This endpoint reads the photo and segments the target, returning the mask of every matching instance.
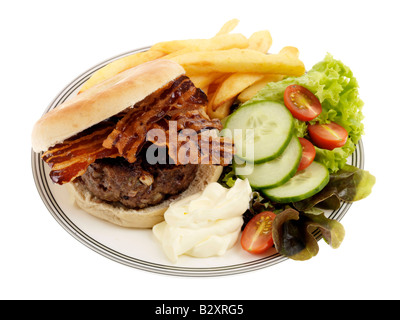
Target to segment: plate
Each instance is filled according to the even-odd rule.
[[[41,159],[41,155],[32,151],[31,158],[33,177],[40,196],[48,210],[60,225],[72,236],[84,245],[107,258],[130,267],[156,273],[179,276],[205,277],[229,275],[248,272],[272,266],[289,259],[276,252],[273,248],[263,255],[252,255],[241,249],[239,242],[223,256],[208,258],[194,258],[186,256],[181,256],[177,264],[172,264],[165,256],[158,241],[154,237],[151,230],[131,229],[120,227],[94,217],[86,213],[75,205],[65,186],[54,185],[49,177],[49,167]],[[116,56],[101,63],[90,69],[78,77],[64,88],[43,113],[46,113],[77,94],[80,88],[90,77],[94,72],[113,61],[131,54],[147,50],[148,46]],[[348,159],[348,163],[359,168],[364,169],[364,153],[361,139],[353,155]],[[330,218],[340,221],[350,208],[351,203],[342,203],[339,209],[327,214]],[[321,238],[320,232],[313,234],[317,239]]]

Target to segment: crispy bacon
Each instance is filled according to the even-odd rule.
[[[167,147],[169,157],[173,160],[176,165],[184,165],[189,163],[194,164],[206,164],[221,165],[225,166],[231,163],[234,152],[234,147],[232,141],[229,139],[221,137],[209,130],[197,133],[193,130],[184,129],[176,136],[172,135],[172,140],[170,134],[161,127],[154,128],[162,131],[150,131],[147,136],[147,140],[160,147]]]
[[[201,90],[196,88],[189,78],[185,76],[181,76],[135,105],[110,120],[106,120],[61,143],[56,145],[43,154],[42,158],[51,168],[50,176],[53,182],[63,184],[71,181],[85,172],[90,164],[101,158],[113,158],[121,156],[131,163],[135,162],[139,153],[147,141],[151,142],[159,146],[167,146],[169,154],[176,164],[203,163],[227,165],[231,162],[233,154],[233,146],[230,140],[204,134],[204,130],[213,129],[222,130],[221,121],[214,119],[210,120],[205,111],[207,97]],[[156,140],[147,134],[154,129],[159,129],[164,135],[169,137],[170,123],[175,125],[174,131],[181,136],[185,130],[191,130],[186,139],[179,139],[175,142],[168,139]]]
[[[71,138],[66,140],[62,143],[56,145],[52,147],[42,155],[42,159],[51,167],[50,177],[53,182],[59,184],[63,184],[71,181],[84,173],[89,165],[98,159],[105,158],[114,158],[120,155],[115,148],[109,149],[102,146],[104,139],[108,136],[115,126],[115,123],[110,121],[103,121],[103,122]]]
[[[116,127],[103,143],[104,147],[109,148],[116,147],[119,153],[131,163],[135,162],[138,154],[145,143],[147,132],[154,128],[156,123],[163,119],[177,122],[177,130],[188,129],[192,129],[198,131],[205,129],[221,129],[222,126],[219,120],[210,120],[205,111],[205,106],[207,102],[207,96],[200,90],[195,87],[188,77],[182,76],[169,84],[168,88],[162,88],[131,108],[122,119],[118,122]]]

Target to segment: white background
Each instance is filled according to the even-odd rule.
[[[395,1],[256,1],[252,0],[154,1],[4,1],[0,4],[1,60],[0,76],[1,86],[1,147],[0,298],[7,299],[302,299],[400,299],[399,227],[400,223],[398,141],[400,118],[398,93],[399,57],[398,41],[399,23]],[[45,208],[36,190],[32,176],[30,160],[30,135],[33,125],[56,95],[71,81],[94,65],[118,54],[165,40],[193,38],[207,38],[213,36],[226,21],[236,17],[241,21],[236,31],[249,36],[253,31],[269,29],[274,41],[271,51],[279,51],[284,45],[298,46],[307,69],[322,59],[327,51],[351,67],[359,82],[361,95],[364,101],[365,129],[364,144],[366,161],[364,167],[376,176],[377,182],[370,197],[353,205],[342,221],[346,231],[346,237],[341,247],[335,251],[322,241],[318,256],[306,262],[287,261],[262,270],[238,275],[209,278],[185,278],[160,275],[134,269],[114,262],[85,247],[64,230]]]

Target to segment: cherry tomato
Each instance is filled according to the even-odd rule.
[[[311,142],[304,138],[299,137],[299,140],[302,146],[303,151],[302,152],[302,157],[299,165],[297,171],[299,171],[303,170],[309,166],[313,161],[316,155],[316,151],[314,146]]]
[[[241,238],[241,245],[243,249],[251,253],[259,254],[264,252],[273,246],[272,231],[272,223],[276,216],[273,212],[265,211],[258,214],[251,219],[248,223],[243,231]]]
[[[338,147],[342,147],[346,143],[348,135],[347,131],[341,126],[334,122],[327,124],[319,124],[309,125],[308,128],[309,135],[316,146],[325,149],[332,150]]]
[[[285,89],[284,96],[284,102],[286,106],[295,118],[302,121],[309,121],[313,119],[319,115],[322,111],[322,107],[320,102],[316,96],[311,92],[307,89],[301,86],[297,85],[290,85]]]

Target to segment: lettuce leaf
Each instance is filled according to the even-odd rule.
[[[235,172],[232,165],[229,165],[224,167],[222,172],[219,178],[218,183],[222,185],[223,187],[228,188],[232,188],[235,183],[238,177],[235,174]]]
[[[307,212],[315,207],[318,207],[324,209],[336,210],[340,207],[341,201],[352,202],[361,200],[367,197],[372,191],[373,186],[375,185],[376,179],[371,173],[365,170],[347,164],[337,172],[330,175],[330,182],[318,193],[311,197],[301,201],[293,203],[294,208],[301,211]]]
[[[334,173],[338,171],[346,165],[347,159],[355,150],[356,146],[352,140],[353,139],[348,139],[343,147],[339,148],[336,148],[332,150],[322,149],[315,146],[316,153],[315,160],[321,163],[327,167],[330,173]]]
[[[281,254],[293,260],[303,261],[308,260],[317,255],[319,251],[318,241],[315,236],[315,231],[319,231],[326,242],[334,249],[338,248],[341,244],[345,235],[345,230],[341,223],[335,220],[327,218],[323,213],[318,215],[302,213],[290,207],[277,215],[273,222],[272,231],[273,239],[276,250]]]
[[[247,101],[244,105],[255,102],[265,100],[279,101],[283,103],[283,97],[286,87],[292,84],[296,84],[304,86],[312,92],[319,98],[323,110],[321,114],[310,123],[318,122],[323,123],[336,122],[342,126],[348,131],[349,135],[348,141],[343,147],[332,150],[327,150],[316,148],[317,153],[316,160],[324,164],[330,172],[336,172],[344,166],[348,157],[353,153],[359,140],[364,132],[364,127],[362,123],[363,117],[362,111],[363,103],[359,96],[358,85],[357,81],[349,67],[345,66],[341,61],[335,60],[331,54],[327,54],[323,61],[318,63],[307,73],[299,77],[290,77],[278,82],[272,82],[268,84],[255,95],[251,100]],[[300,137],[307,137],[307,123],[295,120],[295,134]]]

